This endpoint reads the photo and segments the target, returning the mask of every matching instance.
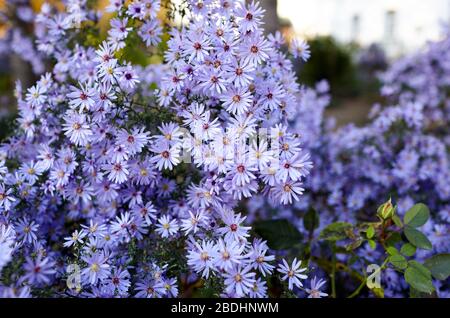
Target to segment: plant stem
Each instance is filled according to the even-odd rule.
[[[347,297],[348,298],[353,298],[357,296],[366,284],[367,279],[364,279],[358,287],[352,294]]]
[[[330,277],[331,275],[331,283],[332,295],[331,293],[332,298],[336,298],[336,257],[335,246],[333,243],[332,250],[332,271]]]

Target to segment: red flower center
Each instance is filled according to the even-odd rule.
[[[169,152],[167,151],[163,151],[161,154],[162,157],[167,159],[168,157],[169,159]]]

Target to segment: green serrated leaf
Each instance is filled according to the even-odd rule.
[[[302,236],[298,229],[287,220],[285,219],[280,219],[276,220],[271,220],[256,222],[254,226],[254,229],[256,233],[266,240],[270,248],[277,250],[287,249],[292,247],[301,243]]]
[[[394,266],[399,269],[403,269],[407,268],[408,264],[406,258],[403,256],[399,254],[394,254],[396,255],[391,255],[389,258],[389,262]]]
[[[427,221],[429,217],[430,213],[428,208],[425,204],[421,203],[417,203],[419,204],[415,204],[412,208],[407,211],[404,217],[404,223],[412,227],[416,228],[421,226],[425,224]]]
[[[400,253],[406,256],[410,257],[414,255],[416,251],[416,247],[413,245],[409,243],[405,243],[401,248]]]
[[[450,254],[439,254],[431,257],[426,260],[424,264],[430,271],[433,277],[439,280],[443,280],[447,279],[450,275]]]
[[[375,230],[373,226],[369,226],[366,232],[366,235],[368,239],[369,239],[373,238],[375,234]]]
[[[404,277],[406,281],[410,286],[418,291],[429,294],[431,294],[435,289],[432,283],[431,272],[424,266],[416,261],[408,261],[408,268],[405,270]]]
[[[325,228],[324,228],[320,234],[319,238],[325,240],[332,241],[336,241],[348,238],[348,236],[346,232],[352,229],[353,228],[352,224],[345,222],[336,222],[329,225]]]
[[[432,245],[428,238],[421,232],[414,228],[408,225],[404,228],[404,233],[406,237],[410,243],[418,248],[427,249],[425,250],[430,250],[432,249]]]

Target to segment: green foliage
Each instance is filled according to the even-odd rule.
[[[428,207],[422,203],[419,203],[414,205],[411,209],[407,211],[404,217],[404,223],[412,227],[416,228],[421,226],[425,224],[429,218],[430,213]]]
[[[431,294],[435,289],[432,283],[431,274],[430,270],[429,270],[424,266],[416,261],[408,261],[408,268],[405,270],[404,277],[406,281],[411,287],[420,292]]]
[[[329,225],[325,228],[324,228],[320,234],[319,239],[325,240],[328,241],[338,241],[349,237],[348,233],[352,230],[353,227],[352,224],[345,222],[336,222]]]
[[[0,142],[4,141],[7,138],[12,134],[15,128],[16,124],[15,117],[16,119],[16,114],[12,114],[2,117],[0,117]]]
[[[299,70],[299,76],[302,81],[311,86],[315,85],[319,80],[325,79],[329,82],[333,95],[344,96],[354,95],[359,91],[359,87],[356,72],[356,67],[353,62],[350,50],[337,42],[336,40],[328,36],[320,36],[307,41],[311,50],[311,57]]]
[[[389,257],[389,262],[395,267],[399,269],[406,269],[408,265],[407,261],[405,257],[399,254],[394,254]]]
[[[366,235],[368,239],[369,239],[373,238],[375,234],[375,230],[373,226],[369,226],[369,227],[366,232]]]
[[[256,222],[254,226],[254,231],[260,236],[267,241],[270,248],[277,250],[281,250],[291,248],[300,243],[302,239],[302,235],[295,226],[291,224],[288,220],[284,219],[280,219],[276,220],[268,220]]]
[[[303,222],[305,229],[311,232],[315,230],[315,229],[319,227],[320,223],[319,215],[315,209],[310,209],[304,216],[303,218]]]
[[[389,255],[395,255],[399,254],[399,252],[395,247],[391,246],[388,246],[386,250]]]
[[[389,199],[377,209],[378,222],[365,222],[354,224],[343,222],[332,223],[323,229],[318,238],[329,245],[333,254],[332,262],[330,267],[323,266],[330,274],[330,280],[335,279],[336,271],[342,270],[359,280],[359,287],[348,297],[355,297],[366,287],[377,297],[384,297],[383,289],[376,289],[370,282],[378,272],[391,268],[403,274],[405,281],[409,284],[411,297],[432,297],[436,296],[435,288],[432,281],[432,277],[439,279],[446,279],[450,274],[450,254],[442,254],[431,257],[423,264],[411,259],[415,254],[417,248],[432,250],[432,244],[424,234],[416,228],[426,223],[429,218],[430,212],[427,206],[420,203],[413,206],[406,214],[402,222],[396,213],[396,208]],[[364,241],[373,249],[381,245],[385,251],[385,257],[377,273],[358,272],[351,266],[362,258],[354,251],[361,246]],[[350,254],[347,267],[336,264],[336,257],[338,253]],[[346,242],[345,248],[337,244],[338,240]]]
[[[421,232],[418,230],[410,226],[405,226],[404,231],[404,233],[409,242],[416,247],[428,250],[432,250],[432,245],[428,238]]]
[[[416,247],[413,245],[409,243],[405,243],[401,248],[400,253],[406,256],[410,257],[414,255],[416,251]]]
[[[443,280],[447,279],[450,275],[450,254],[439,254],[431,257],[425,261],[424,265],[430,270],[433,277],[439,280]]]

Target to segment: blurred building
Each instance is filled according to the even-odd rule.
[[[364,46],[374,43],[380,44],[391,58],[421,47],[426,41],[439,39],[443,33],[443,23],[450,23],[450,0],[319,0],[278,0],[278,13],[280,17],[290,20],[296,33],[301,36],[308,37],[319,35],[331,35],[343,43],[355,42]]]

